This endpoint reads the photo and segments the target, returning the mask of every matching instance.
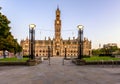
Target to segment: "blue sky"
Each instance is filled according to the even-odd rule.
[[[49,36],[52,37],[54,36],[54,28],[55,12],[57,8],[57,5],[59,5],[59,9],[61,10],[62,30],[62,38],[64,39],[68,39],[66,38],[70,37],[72,38],[73,36],[77,37],[77,25],[81,24],[84,25],[84,37],[86,37],[90,40],[92,41],[92,48],[98,48],[100,43],[102,45],[108,43],[117,43],[119,47],[120,45],[120,39],[119,35],[120,31],[120,0],[0,0],[0,6],[3,8],[0,11],[1,12],[8,17],[8,18],[11,22],[10,27],[11,25],[11,31],[15,38],[19,39],[17,40],[19,41],[26,38],[29,34],[28,28],[29,30],[29,24],[33,23],[36,24],[36,39],[44,39],[44,38]]]

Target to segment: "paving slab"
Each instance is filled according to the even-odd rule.
[[[48,60],[44,60],[41,64],[34,66],[0,66],[0,84],[120,84],[120,65],[115,66],[109,65],[88,65],[78,66],[72,63],[71,60],[65,60],[63,66],[63,58],[61,57],[53,57],[52,59],[51,57],[50,66]]]

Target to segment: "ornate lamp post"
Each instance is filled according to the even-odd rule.
[[[30,58],[31,60],[35,59],[35,29],[33,29],[37,26],[34,24],[30,24],[29,27],[29,40],[30,38],[29,45],[29,52]]]
[[[66,59],[66,45],[65,48],[65,58],[63,59]]]
[[[2,8],[3,7],[0,7],[0,11]]]
[[[72,60],[72,62],[78,65],[85,65],[86,63],[86,62],[83,58],[82,60],[83,56],[83,27],[85,26],[81,25],[78,25],[77,28],[79,29],[78,34],[78,57]]]
[[[50,64],[50,46],[48,46],[48,54],[49,66]]]
[[[48,59],[50,59],[50,46],[48,46]]]
[[[78,49],[78,59],[82,59],[83,55],[83,27],[85,26],[81,25],[78,25],[77,28],[79,29],[78,34],[78,46],[79,44]]]

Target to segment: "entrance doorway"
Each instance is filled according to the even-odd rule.
[[[59,56],[59,53],[58,50],[56,55]]]

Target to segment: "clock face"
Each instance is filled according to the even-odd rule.
[[[57,24],[59,24],[59,21],[57,21]]]
[[[57,15],[59,15],[59,12],[57,12]]]

